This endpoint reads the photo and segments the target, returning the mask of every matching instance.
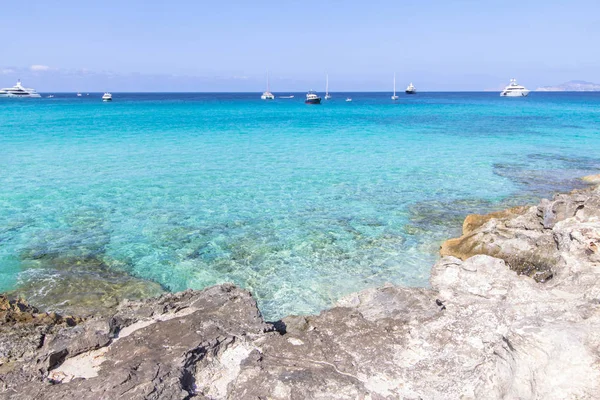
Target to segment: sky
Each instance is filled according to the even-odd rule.
[[[414,0],[327,1],[253,0],[185,0],[71,1],[0,0],[2,19],[0,28],[0,87],[12,86],[17,78],[40,91],[265,91],[267,70],[273,92],[324,90],[325,75],[329,73],[330,91],[390,91],[395,71],[399,89],[412,81],[420,91],[499,90],[513,77],[529,88],[558,84],[571,80],[583,80],[600,83],[600,0],[494,0],[490,1]]]

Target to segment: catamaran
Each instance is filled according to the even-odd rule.
[[[326,76],[326,93],[324,97],[326,101],[327,100],[328,100],[332,98],[333,97],[329,94],[328,89],[328,73]]]
[[[261,99],[264,100],[274,100],[275,98],[275,96],[270,92],[269,77],[269,73],[267,70],[267,90],[261,95]]]
[[[399,97],[396,94],[396,75],[394,72],[393,85],[393,95],[391,97],[392,100],[398,100]]]

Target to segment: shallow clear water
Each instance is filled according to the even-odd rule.
[[[0,99],[0,291],[18,290],[53,309],[74,300],[56,300],[58,291],[78,292],[78,297],[93,291],[99,281],[119,281],[134,278],[154,282],[171,291],[202,287],[232,281],[252,291],[268,320],[292,313],[311,313],[321,310],[346,293],[388,282],[425,287],[441,240],[458,233],[465,213],[491,211],[514,201],[523,202],[577,185],[576,177],[597,172],[600,162],[600,93],[532,93],[528,98],[502,99],[495,93],[422,93],[392,102],[388,93],[354,93],[350,104],[341,93],[319,107],[302,104],[303,95],[264,103],[257,94],[114,94],[114,103],[101,103],[98,93],[80,99],[69,93],[50,99]]]

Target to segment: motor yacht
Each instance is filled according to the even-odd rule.
[[[14,87],[10,88],[6,88],[0,89],[0,97],[9,97],[30,98],[39,98],[42,96],[37,93],[35,89],[23,87],[19,79]]]
[[[524,97],[528,95],[530,91],[523,86],[517,84],[516,79],[512,78],[509,85],[505,87],[505,89],[501,92],[500,96],[511,97]]]
[[[412,82],[411,82],[407,88],[406,87],[405,93],[408,94],[416,94],[416,89]]]
[[[305,103],[308,104],[321,104],[321,99],[315,92],[311,90],[306,94],[306,98]]]
[[[112,94],[107,92],[102,96],[102,101],[109,102],[107,101],[112,101]]]

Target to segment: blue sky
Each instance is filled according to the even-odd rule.
[[[389,90],[394,70],[401,88],[412,80],[419,90],[475,90],[498,89],[514,77],[530,88],[577,79],[600,82],[600,0],[445,1],[431,0],[312,1],[226,1],[173,0],[169,1],[53,1],[0,0],[3,18],[0,27],[0,86],[10,86],[17,77],[41,91],[263,91],[266,71],[271,70],[272,91],[304,91],[311,88],[323,90],[326,71],[330,76],[331,91],[372,90]]]

